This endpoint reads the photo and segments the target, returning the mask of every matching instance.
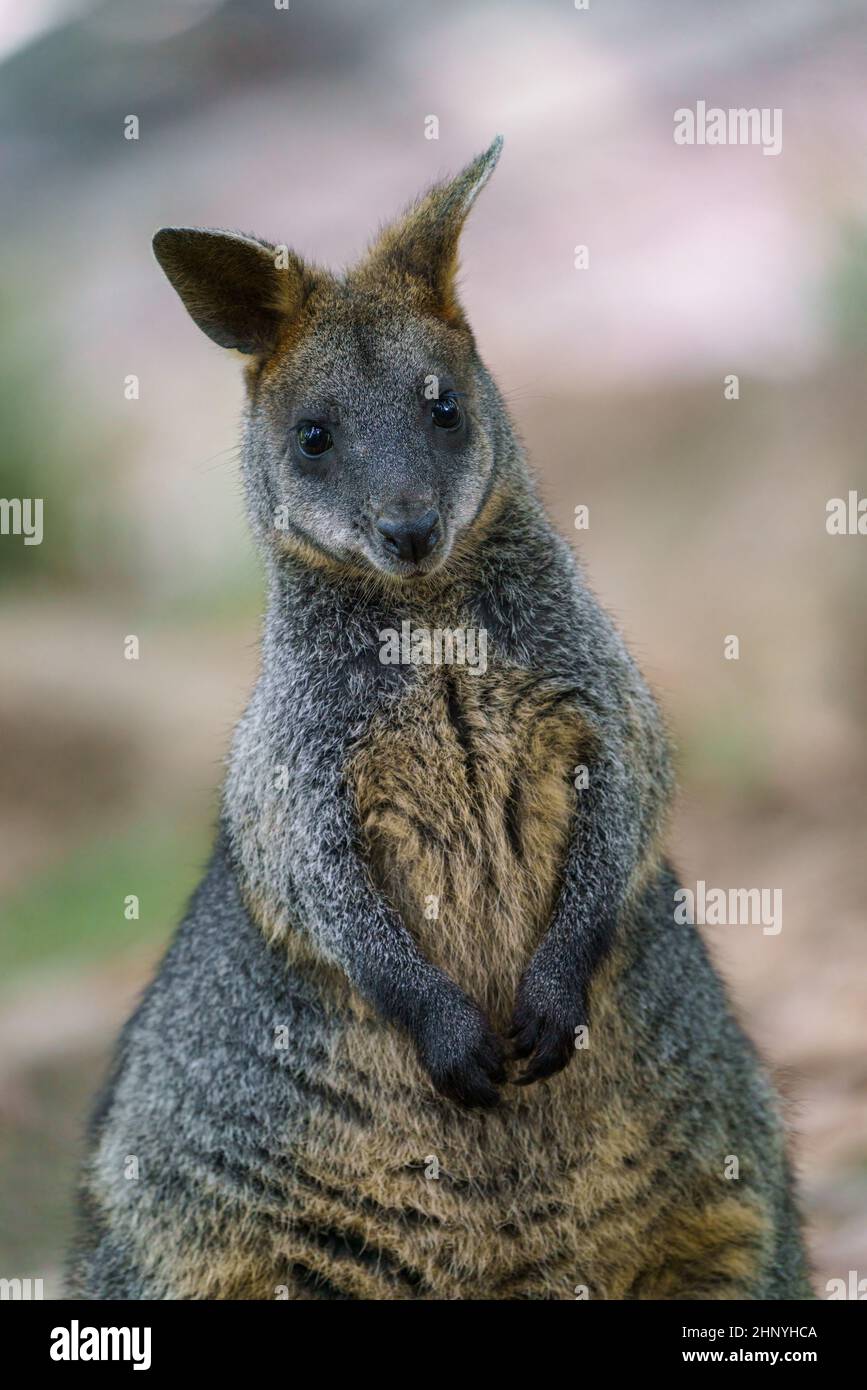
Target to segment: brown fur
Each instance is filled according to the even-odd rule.
[[[427,672],[394,709],[375,723],[351,759],[347,777],[354,790],[360,826],[374,878],[421,944],[425,954],[481,1003],[495,1025],[506,1026],[519,977],[551,915],[575,800],[570,773],[581,760],[583,726],[566,692],[523,671],[506,669],[477,674],[454,665]],[[426,903],[439,909],[433,921],[426,914]]]
[[[738,1279],[746,1285],[765,1253],[766,1216],[757,1203],[728,1195],[721,1178],[726,1143],[720,1134],[719,1171],[706,1174],[706,1193],[681,1210],[682,1195],[669,1179],[680,1161],[641,1076],[633,1035],[620,1014],[617,984],[625,959],[616,950],[593,984],[591,1045],[576,1064],[541,1087],[514,1089],[499,1112],[470,1115],[442,1103],[399,1033],[385,1029],[341,975],[257,903],[250,905],[270,936],[284,941],[296,970],[311,974],[333,1008],[347,1015],[339,1046],[324,1073],[324,1095],[343,1104],[329,1105],[289,1151],[295,1170],[283,1196],[290,1219],[306,1231],[328,1229],[374,1257],[363,1266],[335,1251],[315,1251],[274,1229],[273,1268],[291,1267],[295,1258],[326,1280],[327,1294],[371,1298],[574,1298],[576,1285],[587,1285],[591,1298],[664,1297],[676,1293],[692,1270],[699,1288],[703,1257],[713,1253],[716,1274],[731,1274],[731,1286],[716,1282],[707,1296],[730,1297]],[[364,732],[346,768],[373,877],[401,912],[426,952],[503,1023],[520,974],[550,913],[576,799],[571,774],[588,755],[587,732],[566,690],[518,669],[497,666],[478,676],[455,666],[423,669],[417,682]],[[243,1228],[226,1220],[234,1248],[220,1268],[221,1289],[251,1287]],[[289,1298],[317,1296],[289,1273],[285,1280]],[[440,899],[438,917],[430,921],[423,910],[430,894]],[[431,1158],[439,1164],[439,1178],[424,1176]]]

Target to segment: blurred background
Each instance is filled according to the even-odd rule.
[[[113,1042],[176,922],[206,858],[224,751],[254,676],[262,589],[243,518],[236,454],[240,366],[196,331],[150,255],[150,236],[161,223],[221,226],[254,232],[338,267],[358,254],[375,228],[435,177],[458,168],[502,130],[506,152],[464,235],[464,296],[481,350],[507,395],[558,525],[578,542],[599,597],[615,614],[666,708],[676,741],[682,790],[671,845],[686,884],[783,888],[783,932],[774,937],[748,926],[705,929],[740,1011],[788,1097],[820,1294],[828,1278],[867,1277],[867,954],[864,935],[867,645],[867,538],[826,533],[827,500],[866,491],[867,237],[865,6],[852,0],[606,1],[439,2],[218,0],[0,0],[0,126],[3,132],[0,394],[3,428],[1,496],[44,498],[44,543],[0,536],[0,1124],[0,1276],[44,1277],[46,1296],[57,1294],[84,1118]],[[674,111],[696,105],[782,109],[783,150],[674,145]],[[574,532],[574,509],[590,506],[590,530]],[[126,635],[140,637],[140,660],[123,659]],[[727,635],[740,637],[740,660],[723,659]],[[124,898],[140,897],[140,920],[125,920]],[[739,400],[725,399],[724,377],[739,376]],[[575,246],[589,247],[589,269],[575,269]],[[139,139],[124,138],[128,116],[138,116]]]

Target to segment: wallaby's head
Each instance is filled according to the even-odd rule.
[[[454,179],[437,185],[394,224],[383,231],[359,265],[340,277],[306,263],[285,247],[222,231],[165,227],[153,238],[156,257],[196,323],[214,342],[248,355],[244,470],[255,528],[271,547],[408,580],[442,567],[480,517],[493,485],[500,400],[479,358],[456,294],[457,248],[463,221],[498,160],[502,142],[500,137]]]

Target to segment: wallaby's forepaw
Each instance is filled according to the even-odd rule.
[[[421,1060],[438,1092],[463,1107],[494,1107],[499,1101],[499,1088],[506,1080],[504,1048],[479,1009],[463,995],[457,993],[453,999],[438,1002],[428,1013],[417,1041]]]
[[[512,1046],[512,1056],[519,1060],[529,1059],[525,1070],[516,1080],[516,1084],[528,1085],[551,1076],[565,1068],[574,1054],[576,1043],[576,1028],[583,1022],[586,1011],[580,993],[571,994],[553,985],[551,977],[531,965],[520,983],[511,1027],[508,1036]]]

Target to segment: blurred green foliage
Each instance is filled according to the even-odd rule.
[[[80,425],[75,431],[63,425],[76,417],[75,404],[65,399],[58,362],[45,354],[44,325],[34,318],[32,305],[24,305],[8,282],[0,285],[0,314],[5,328],[0,343],[0,418],[3,422],[3,446],[0,452],[0,497],[44,499],[44,539],[51,543],[26,547],[23,542],[0,545],[0,578],[7,582],[79,582],[83,577],[82,557],[92,548],[81,543],[86,503],[88,527],[105,491],[101,481],[108,476],[109,446],[96,422],[88,422],[86,449],[81,441]],[[102,529],[110,539],[111,526]]]
[[[840,251],[831,275],[830,288],[831,307],[835,328],[842,346],[852,351],[867,352],[867,223],[852,221],[842,227]]]
[[[180,917],[185,902],[199,880],[209,851],[210,835],[208,826],[180,827],[165,822],[135,825],[111,840],[96,837],[53,869],[44,870],[1,906],[4,926],[0,939],[0,976],[7,978],[13,973],[41,965],[62,966],[113,957],[167,938]],[[125,919],[124,900],[133,893],[140,899],[139,920]]]

